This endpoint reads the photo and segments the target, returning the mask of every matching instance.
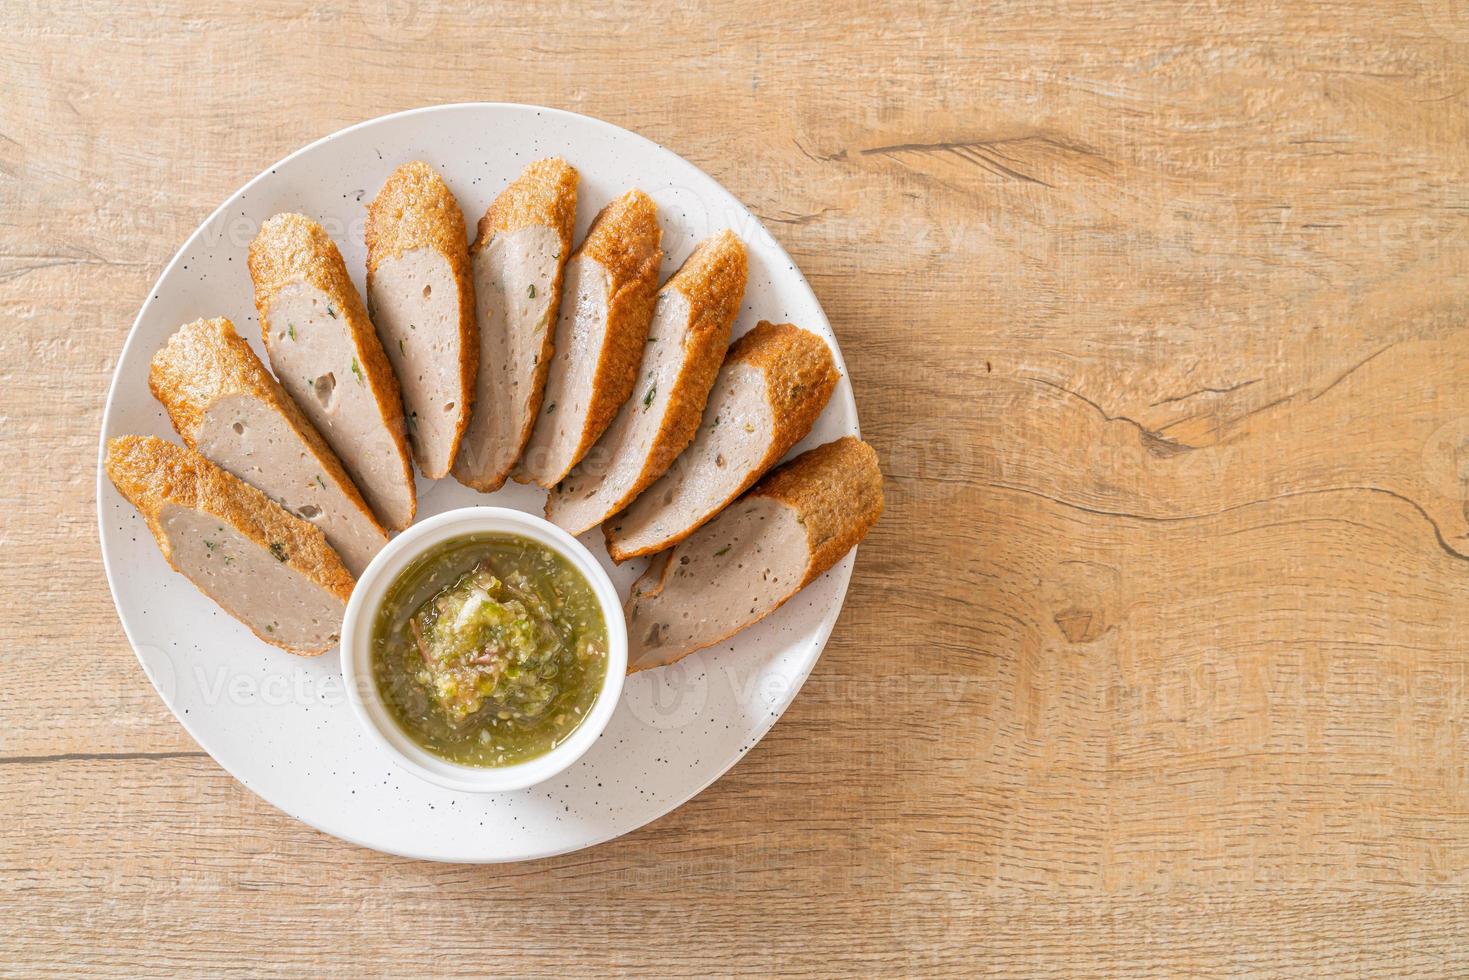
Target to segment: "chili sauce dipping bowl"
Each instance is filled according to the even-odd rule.
[[[617,708],[627,668],[627,638],[623,611],[613,584],[596,558],[570,534],[538,516],[506,508],[479,505],[445,512],[416,523],[388,542],[359,577],[346,609],[341,638],[342,671],[353,711],[366,734],[399,766],[427,781],[452,790],[483,792],[520,790],[549,779],[571,766],[597,741]],[[447,760],[420,746],[401,728],[382,699],[373,669],[373,626],[387,592],[403,571],[425,552],[453,538],[482,533],[499,533],[527,538],[561,555],[588,583],[599,604],[607,631],[606,671],[596,697],[580,724],[561,742],[539,756],[498,767],[473,766]]]

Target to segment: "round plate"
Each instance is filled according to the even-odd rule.
[[[618,711],[597,745],[554,782],[512,793],[472,794],[439,789],[396,767],[357,726],[343,687],[337,650],[317,658],[298,658],[262,643],[168,567],[141,517],[113,488],[98,463],[98,506],[103,559],[122,625],[152,683],[193,738],[244,785],[285,812],[327,833],[371,848],[411,857],[466,862],[512,861],[568,852],[625,834],[667,813],[705,788],[759,741],[795,696],[820,654],[840,611],[852,564],[851,554],[761,624],[675,665],[630,676]],[[697,241],[729,226],[749,247],[749,283],[734,333],[740,334],[762,319],[793,322],[825,337],[843,368],[835,338],[817,300],[790,258],[750,212],[710,177],[673,153],[624,129],[574,113],[513,104],[463,104],[422,109],[374,119],[313,143],[275,164],[236,192],[195,231],[167,266],[136,319],[113,377],[101,440],[126,433],[177,438],[146,384],[149,359],[176,327],[198,317],[228,316],[262,354],[245,253],[262,221],[280,211],[298,211],[318,220],[339,244],[359,291],[363,288],[365,207],[397,165],[420,158],[437,168],[457,196],[470,228],[504,186],[533,160],[559,154],[580,170],[577,242],[597,210],[624,190],[638,185],[657,201],[663,230],[664,278],[677,268]],[[544,493],[516,484],[485,496],[452,481],[419,479],[419,516],[482,502],[540,512]],[[797,452],[857,431],[855,403],[844,375],[819,423]],[[580,538],[607,565],[623,597],[645,562],[612,566],[598,529]]]

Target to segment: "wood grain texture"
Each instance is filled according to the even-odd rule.
[[[796,0],[656,5],[369,0],[341,5],[118,0],[63,9],[42,0],[0,0],[0,463],[8,683],[0,688],[1,972],[259,974],[423,973],[580,974],[1447,975],[1469,973],[1469,338],[1469,10],[1458,0],[1300,3],[819,3]],[[153,694],[118,626],[98,561],[93,492],[97,430],[110,372],[137,307],[176,246],[231,190],[282,154],[336,128],[400,108],[471,98],[534,102],[586,112],[648,135],[705,168],[759,213],[807,274],[841,338],[864,426],[888,473],[888,511],[860,555],[846,611],[809,685],[770,736],[714,788],[641,832],[577,855],[505,868],[444,867],[386,858],[324,837],[259,802],[200,752]]]

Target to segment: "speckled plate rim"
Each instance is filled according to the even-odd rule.
[[[376,117],[340,129],[301,147],[268,166],[236,190],[204,218],[164,266],[148,293],[114,362],[99,433],[95,493],[100,549],[109,589],[124,632],[148,680],[178,722],[213,761],[254,794],[278,810],[324,834],[370,850],[412,859],[465,864],[500,864],[543,859],[594,847],[642,828],[672,813],[716,782],[762,740],[801,691],[825,648],[842,610],[857,549],[853,550],[826,574],[835,578],[835,593],[807,646],[806,660],[792,676],[789,687],[743,746],[710,776],[640,823],[567,846],[535,850],[502,859],[417,852],[411,848],[389,847],[364,839],[342,826],[296,813],[281,801],[258,789],[242,774],[214,753],[196,726],[196,721],[181,714],[149,669],[118,596],[104,513],[106,443],[111,429],[121,377],[120,367],[140,340],[143,325],[160,296],[160,288],[218,218],[244,196],[271,177],[277,168],[345,135],[407,117],[471,109],[511,109],[576,120],[577,124],[612,132],[676,157],[684,164],[702,175],[746,212],[751,222],[764,228],[758,217],[708,173],[659,143],[603,120],[556,108],[519,103],[463,102],[420,107]],[[765,229],[771,248],[788,264],[790,276],[811,295],[822,332],[832,338],[831,349],[836,366],[844,380],[848,375],[841,351],[826,315],[804,276],[779,241]],[[850,384],[842,384],[832,397],[853,421],[854,434],[860,435],[860,425]]]

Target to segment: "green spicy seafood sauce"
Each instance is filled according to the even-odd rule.
[[[566,739],[590,711],[605,678],[608,640],[605,622],[593,588],[567,558],[537,542],[514,534],[482,533],[453,538],[432,547],[401,572],[388,588],[374,621],[371,644],[374,681],[384,703],[402,730],[429,752],[456,763],[488,767],[509,765],[542,755]]]

